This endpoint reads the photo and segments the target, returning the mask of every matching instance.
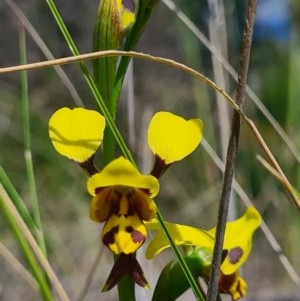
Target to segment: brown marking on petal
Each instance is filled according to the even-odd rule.
[[[115,241],[115,237],[114,237],[117,232],[118,234],[119,228],[119,226],[116,226],[114,227],[104,235],[103,236],[102,240],[104,244],[108,247],[109,245],[114,243]]]
[[[236,290],[239,294],[242,298],[244,295],[244,294],[241,287],[241,282],[239,278],[237,281],[237,283]]]
[[[243,291],[243,287],[242,278],[241,279],[236,271],[235,273],[228,275],[224,275],[220,270],[219,279],[219,286],[220,292],[226,294],[230,294],[232,298],[232,300],[237,300],[244,296],[246,291]]]
[[[133,242],[138,243],[142,243],[144,242],[146,238],[140,231],[134,230],[132,226],[127,226],[125,230],[127,230],[125,231],[131,234],[131,239],[132,237]]]
[[[137,195],[136,191],[132,191],[134,192],[131,192],[127,194],[127,198],[129,202],[130,206],[128,207],[130,207],[128,211],[128,216],[132,216],[136,214],[141,218],[140,212],[139,211],[137,207],[136,209],[135,202],[136,204],[138,197],[137,199]]]
[[[237,277],[237,274],[235,273],[228,275],[224,275],[220,270],[219,277],[219,288],[221,293],[229,293],[230,289],[233,285]]]
[[[106,201],[110,203],[111,211],[110,209],[110,214],[118,215],[118,214],[120,210],[120,200],[122,196],[118,191],[111,189],[111,191],[109,195],[108,194],[107,199]]]
[[[124,7],[126,9],[133,13],[135,12],[135,1],[133,0],[122,0],[122,4]]]
[[[104,190],[104,189],[108,187],[98,187],[96,188],[95,189],[95,194],[97,194]]]
[[[150,196],[150,189],[146,188],[139,188],[139,190],[144,192],[146,194]]]
[[[156,178],[159,179],[161,177],[171,164],[166,164],[164,159],[162,159],[157,155],[155,155],[155,162],[152,170],[150,174]]]
[[[129,205],[128,206],[128,211],[126,215],[125,216],[126,218],[130,216],[134,216],[136,213],[136,211],[131,201],[130,200],[130,195],[134,194],[136,192],[132,192],[126,195]]]
[[[85,170],[89,175],[90,176],[91,176],[99,172],[97,168],[95,167],[94,162],[95,154],[92,155],[92,156],[85,161],[83,162],[77,162],[81,168]]]
[[[227,257],[228,255],[229,261],[232,264],[236,264],[240,259],[243,254],[243,252],[242,248],[238,247],[236,247],[230,250],[229,251]]]
[[[150,288],[147,280],[140,265],[139,264],[133,254],[127,254],[121,253],[120,255],[115,262],[113,267],[107,280],[102,290],[103,292],[111,289],[126,275],[130,276],[134,281],[137,284],[142,287],[146,288]]]

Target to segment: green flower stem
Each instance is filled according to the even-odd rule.
[[[119,301],[135,301],[135,284],[133,280],[127,275],[125,275],[117,285],[118,291]],[[117,257],[115,254],[114,256],[114,261],[118,260],[117,259]]]
[[[46,256],[46,248],[45,241],[43,233],[41,220],[40,215],[39,204],[36,190],[35,179],[33,165],[31,152],[30,137],[30,127],[28,89],[27,71],[23,71],[20,73],[21,77],[21,94],[22,104],[23,124],[24,146],[24,152],[26,168],[27,172],[28,182],[31,204],[33,212],[33,218],[35,223],[37,227],[35,233],[37,237],[37,241],[44,255]],[[20,28],[19,40],[20,48],[20,62],[22,65],[27,63],[26,58],[26,43],[24,27],[22,25]]]
[[[134,50],[136,45],[144,31],[147,23],[152,13],[159,1],[160,0],[144,0],[142,1],[138,1],[139,8],[136,16],[136,20],[126,39],[123,50],[127,51]],[[112,97],[112,101],[116,107],[116,105],[119,99],[127,69],[129,64],[131,60],[131,56],[121,56],[120,63],[117,70],[113,92]]]
[[[82,60],[79,65],[86,81],[98,105],[101,112],[105,117],[108,128],[105,133],[103,144],[104,148],[104,158],[105,162],[109,162],[114,159],[115,153],[115,142],[117,142],[124,156],[134,164],[134,160],[121,135],[116,125],[111,113],[103,100],[94,80],[90,74],[84,62]],[[46,0],[54,17],[68,44],[73,55],[79,55],[79,52],[68,31],[55,5],[52,0]],[[134,288],[135,286],[132,280],[126,277],[124,277],[118,285],[119,300],[124,301],[128,300],[131,301],[135,301],[135,292]]]
[[[25,259],[32,273],[39,285],[40,291],[42,296],[44,300],[49,301],[54,301],[54,296],[53,298],[52,292],[47,279],[44,273],[36,259],[31,248],[30,247],[23,233],[19,227],[16,221],[11,214],[6,206],[0,192],[0,207],[8,222],[12,228],[17,241]],[[3,190],[3,186],[0,186],[1,190]]]
[[[166,236],[169,241],[173,251],[185,275],[197,300],[204,301],[205,301],[205,299],[202,294],[202,293],[197,284],[183,257],[173,240],[164,222],[164,220],[159,210],[157,210],[157,218]]]

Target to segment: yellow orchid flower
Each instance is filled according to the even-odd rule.
[[[90,207],[90,218],[100,223],[105,222],[102,232],[102,242],[115,254],[121,256],[117,262],[103,290],[111,289],[126,273],[133,277],[136,283],[145,287],[148,285],[143,275],[137,272],[142,271],[135,259],[132,256],[144,242],[147,236],[147,231],[143,222],[154,218],[156,213],[156,206],[153,199],[157,194],[159,190],[159,184],[157,179],[150,175],[144,175],[140,173],[132,163],[123,157],[119,157],[111,162],[99,173],[95,174],[89,178],[87,186],[88,190],[93,197]],[[132,270],[134,264],[138,269]],[[120,272],[120,267],[124,268]]]
[[[78,163],[90,176],[87,185],[88,191],[93,197],[90,206],[90,218],[104,224],[101,237],[104,244],[118,257],[105,285],[103,290],[109,290],[126,274],[130,275],[136,283],[144,287],[148,285],[141,268],[133,255],[144,242],[147,236],[147,231],[144,222],[153,219],[156,213],[156,206],[153,199],[159,191],[158,179],[171,164],[182,159],[194,151],[201,141],[203,125],[200,119],[186,120],[169,112],[159,112],[154,115],[149,125],[148,136],[149,146],[157,159],[151,175],[142,175],[129,161],[122,157],[112,161],[99,173],[93,162],[95,153],[102,142],[105,125],[105,118],[96,111],[79,108],[74,109],[62,108],[53,114],[49,122],[49,135],[56,150],[61,154]],[[207,233],[208,245],[212,244],[210,237]],[[125,5],[133,5],[132,0]]]
[[[224,247],[227,251],[227,255],[222,264],[220,269],[219,286],[221,292],[230,294],[233,300],[237,300],[245,295],[247,286],[245,281],[239,276],[238,271],[242,264],[244,264],[250,253],[252,246],[252,236],[261,223],[261,217],[258,211],[252,207],[248,207],[243,216],[236,220],[228,222],[226,228],[224,244]],[[199,248],[213,249],[214,243],[214,239],[216,228],[207,231],[183,225],[169,223],[165,223],[176,245],[180,245],[193,246]],[[170,247],[169,241],[168,241],[156,220],[154,220],[146,224],[147,229],[159,231],[147,247],[146,254],[147,259],[151,259],[165,249]]]
[[[96,151],[102,143],[105,124],[105,118],[99,113],[97,111],[80,108],[70,109],[65,107],[56,111],[51,117],[49,121],[49,135],[53,145],[57,152],[66,157],[75,161],[81,165],[84,165],[91,160],[92,162]],[[94,171],[90,172],[94,174]]]
[[[151,119],[148,130],[148,144],[156,159],[155,165],[151,174],[159,178],[168,167],[171,164],[184,158],[194,151],[201,141],[203,133],[203,123],[201,119],[196,119],[186,120],[183,118],[169,112],[158,112]]]

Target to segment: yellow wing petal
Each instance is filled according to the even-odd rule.
[[[88,160],[97,150],[102,142],[105,125],[105,120],[103,116],[96,111],[79,108],[71,109],[64,107],[55,112],[49,120],[49,135],[55,149],[61,154],[77,162],[82,163]]]
[[[192,153],[199,144],[202,138],[203,126],[202,120],[198,119],[184,120],[186,119],[168,112],[158,112],[153,117],[150,123],[148,131],[148,141],[149,147],[154,154],[159,156],[167,164],[169,164],[180,160]]]
[[[236,220],[227,223],[225,235],[223,248],[228,250],[228,254],[221,267],[222,272],[226,275],[232,274],[238,270],[242,264],[244,264],[248,257],[251,251],[252,245],[252,237],[255,231],[261,223],[261,216],[259,212],[253,207],[248,207],[246,211],[242,217]],[[215,236],[215,227],[209,231],[210,235]]]
[[[166,223],[168,230],[174,241],[177,246],[184,245],[196,246],[201,247],[213,247],[214,242],[213,238],[209,235],[207,231],[183,225],[170,223]],[[170,247],[170,244],[162,230],[156,220],[149,222],[145,223],[147,229],[159,230],[158,231],[153,240],[149,244],[146,251],[146,258],[151,259],[158,254],[164,250]]]

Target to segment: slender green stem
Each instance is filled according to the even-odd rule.
[[[22,103],[23,125],[24,147],[24,153],[27,173],[29,190],[32,209],[33,211],[33,218],[35,223],[37,227],[35,230],[39,246],[46,257],[46,247],[43,233],[38,199],[36,189],[34,172],[32,159],[30,137],[30,120],[28,92],[28,88],[27,71],[23,71],[20,73],[21,77],[21,95]],[[24,28],[23,26],[20,26],[19,42],[20,46],[20,64],[26,64],[26,40]]]
[[[115,155],[115,143],[117,142],[124,156],[134,164],[134,160],[121,135],[114,121],[112,112],[110,112],[101,95],[94,80],[90,74],[84,62],[80,60],[79,65],[86,81],[96,101],[101,112],[104,116],[107,122],[108,128],[105,132],[105,136],[103,145],[105,145],[104,154],[104,162],[107,163],[114,159]],[[56,20],[56,21],[64,36],[66,41],[68,44],[73,55],[79,55],[79,52],[68,31],[57,9],[52,0],[46,0]],[[132,280],[125,276],[118,285],[119,296],[119,300],[123,301],[127,300],[134,301],[135,297],[134,284]]]
[[[204,301],[205,299],[202,294],[201,291],[187,265],[182,255],[173,240],[166,226],[163,218],[159,210],[157,210],[157,218],[167,238],[178,261],[189,283],[197,300]]]
[[[135,283],[129,276],[125,275],[118,284],[117,287],[118,289],[119,301],[134,301],[136,300],[135,295]]]
[[[15,189],[13,185],[2,166],[0,166],[0,182],[3,186],[4,188],[7,192],[9,196],[12,200],[18,211],[22,217],[26,224],[32,231],[36,230],[37,227],[28,210],[23,201]]]

